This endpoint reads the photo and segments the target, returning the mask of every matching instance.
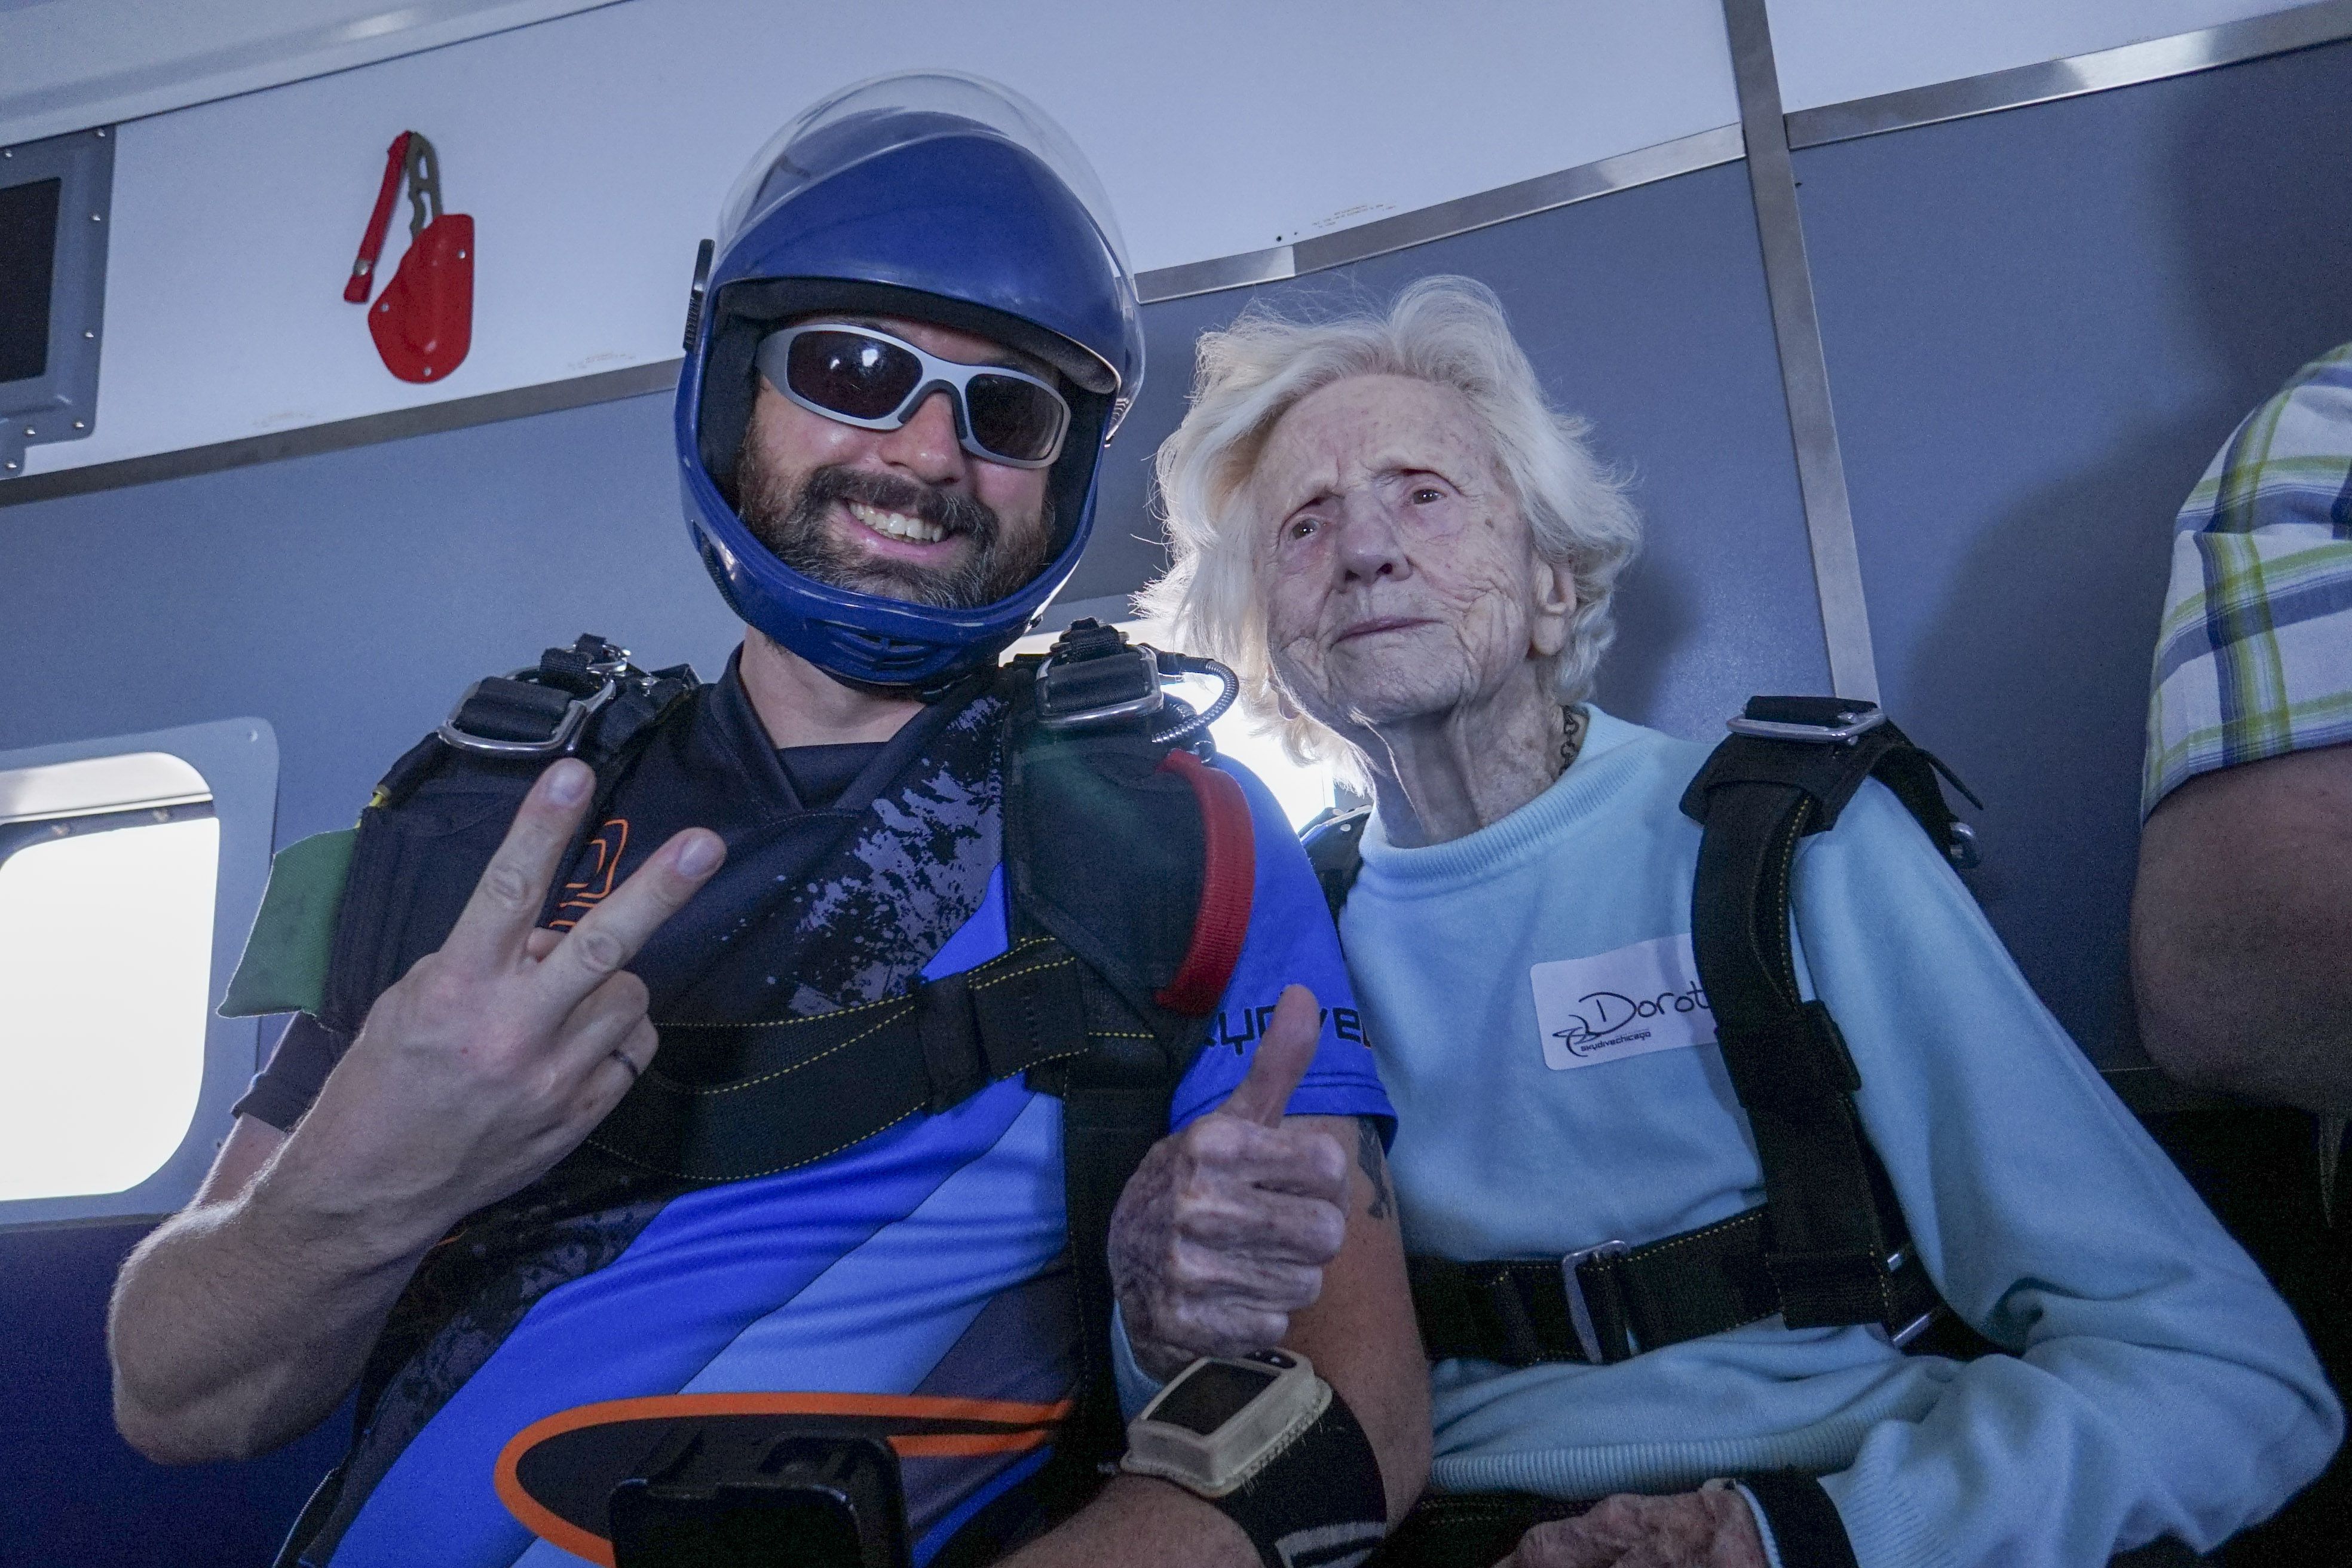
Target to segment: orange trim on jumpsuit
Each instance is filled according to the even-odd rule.
[[[648,1396],[590,1404],[558,1412],[522,1429],[502,1449],[493,1472],[497,1495],[512,1514],[538,1537],[604,1568],[615,1568],[611,1542],[569,1521],[540,1503],[521,1486],[517,1470],[522,1455],[547,1439],[572,1431],[626,1421],[744,1415],[808,1415],[931,1420],[990,1421],[1026,1429],[997,1433],[891,1435],[887,1440],[900,1458],[961,1458],[1027,1451],[1045,1445],[1055,1426],[1072,1414],[1073,1401],[1042,1404],[916,1395],[752,1392]]]

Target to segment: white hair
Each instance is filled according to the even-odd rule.
[[[1602,467],[1586,444],[1587,423],[1551,405],[1491,289],[1467,278],[1438,275],[1405,288],[1384,316],[1369,310],[1319,321],[1291,321],[1253,303],[1230,328],[1201,337],[1190,412],[1156,455],[1157,479],[1174,558],[1171,569],[1138,597],[1146,614],[1169,617],[1180,644],[1231,665],[1242,679],[1244,710],[1281,731],[1286,748],[1299,762],[1324,760],[1355,773],[1361,762],[1341,738],[1312,718],[1282,716],[1255,571],[1255,523],[1241,496],[1276,424],[1296,405],[1325,386],[1360,375],[1397,374],[1451,388],[1466,400],[1489,436],[1496,468],[1529,522],[1538,552],[1572,572],[1577,602],[1565,646],[1553,662],[1551,688],[1563,704],[1583,700],[1614,634],[1611,605],[1614,586],[1640,543],[1640,517],[1624,493],[1627,477]]]

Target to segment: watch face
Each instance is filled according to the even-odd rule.
[[[1191,1372],[1150,1413],[1150,1419],[1207,1437],[1248,1405],[1253,1398],[1280,1375],[1274,1370],[1261,1371],[1224,1362],[1208,1362]]]

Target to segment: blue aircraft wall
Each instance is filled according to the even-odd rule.
[[[2302,364],[2352,337],[2352,44],[2339,44],[2169,80],[1800,152],[1795,165],[1885,705],[1914,735],[1942,754],[1989,804],[1976,817],[1987,859],[1971,884],[2043,999],[2102,1066],[2140,1061],[2127,1002],[2125,939],[2137,837],[2140,762],[2154,638],[2179,503],[2238,421]]]
[[[2327,102],[2346,102],[2352,51],[2340,47],[1800,153],[1798,169],[1888,702],[1990,798],[1979,890],[2032,979],[2095,1058],[2119,1060],[2120,935],[2135,839],[2138,728],[2171,511],[2231,424],[2298,363],[2352,333],[2352,171]],[[437,721],[465,683],[588,628],[625,640],[646,660],[718,668],[737,632],[682,542],[662,397],[646,397],[268,465],[0,509],[0,750],[248,713],[269,720],[282,749],[278,842],[349,824],[383,766]],[[1092,598],[1135,588],[1161,559],[1145,500],[1148,453],[1181,416],[1193,337],[1262,294],[1287,309],[1382,299],[1411,277],[1463,270],[1498,289],[1552,391],[1591,419],[1602,455],[1633,471],[1651,543],[1620,602],[1621,639],[1599,694],[1612,711],[1703,737],[1751,690],[1821,690],[1827,679],[1744,169],[1735,163],[1295,281],[1149,307],[1152,379],[1111,457],[1097,541],[1068,595]],[[0,1561],[194,1565],[261,1563],[341,1443],[337,1422],[257,1463],[165,1472],[136,1458],[110,1431],[101,1338],[106,1289],[140,1228],[110,1226],[0,1234]]]

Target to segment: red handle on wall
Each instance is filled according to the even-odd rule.
[[[373,275],[388,226],[389,218],[405,166],[412,132],[404,131],[391,144],[381,187],[342,297],[349,302],[366,303],[372,291]]]

